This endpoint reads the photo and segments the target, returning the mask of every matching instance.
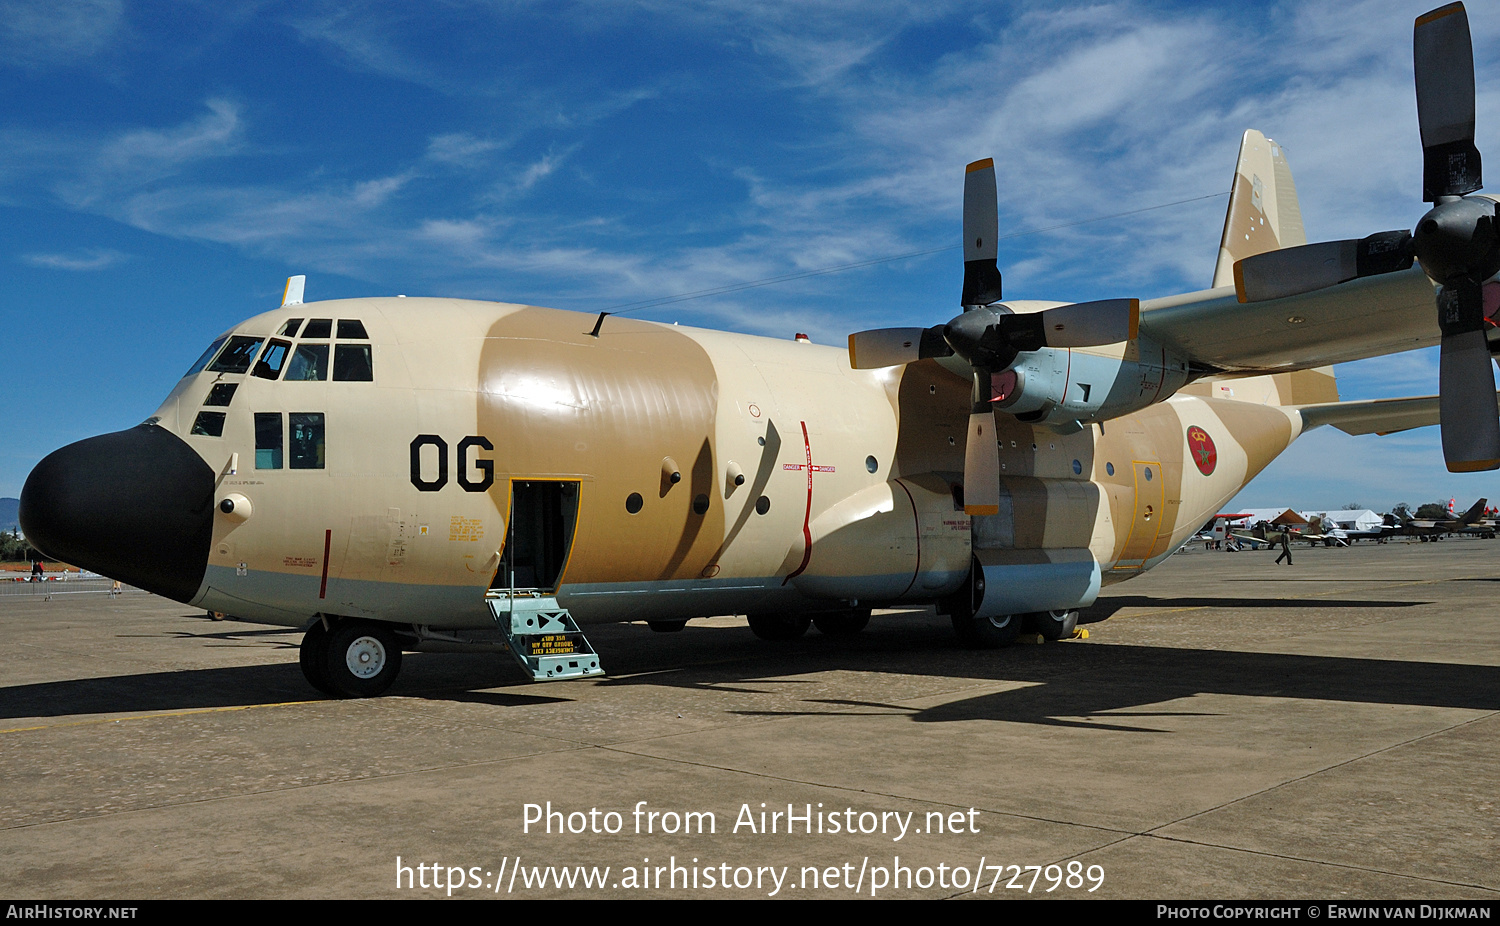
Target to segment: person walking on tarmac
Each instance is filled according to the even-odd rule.
[[[1288,532],[1282,531],[1280,538],[1280,543],[1282,551],[1278,556],[1275,563],[1279,565],[1284,557],[1288,566],[1292,565],[1292,561],[1289,544]]]

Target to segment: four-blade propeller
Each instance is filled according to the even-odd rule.
[[[1096,346],[1135,339],[1139,316],[1139,300],[1117,299],[1067,305],[1020,315],[997,303],[1001,296],[1001,275],[997,266],[998,208],[993,160],[987,159],[969,164],[966,170],[963,215],[964,253],[963,312],[944,325],[927,328],[890,328],[859,332],[849,335],[850,362],[855,369],[869,369],[955,355],[969,364],[974,379],[965,464],[965,509],[972,514],[998,513],[1000,468],[993,403],[1009,398],[1017,380],[1010,368],[1020,354],[1042,349]]]
[[[1452,3],[1417,18],[1414,28],[1414,56],[1417,109],[1423,149],[1423,196],[1434,205],[1411,233],[1402,230],[1378,233],[1363,239],[1320,243],[1272,251],[1244,259],[1235,265],[1236,288],[1241,303],[1299,295],[1355,279],[1407,269],[1415,261],[1440,287],[1436,297],[1440,341],[1439,400],[1444,457],[1450,472],[1500,469],[1500,413],[1486,335],[1484,281],[1500,271],[1500,224],[1493,199],[1467,196],[1482,187],[1480,155],[1474,144],[1475,86],[1472,41],[1463,3]]]

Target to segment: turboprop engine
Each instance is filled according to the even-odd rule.
[[[990,377],[990,408],[1028,423],[1041,424],[1065,433],[1084,425],[1126,415],[1167,399],[1192,379],[1188,365],[1148,338],[1140,337],[1132,341],[1092,348],[1088,351],[1046,348],[1018,354],[1008,367]],[[968,364],[944,358],[938,361],[959,375],[968,376]],[[991,306],[992,310],[1011,306]]]
[[[973,382],[965,460],[965,511],[974,516],[998,512],[1000,464],[994,415],[1006,412],[1028,423],[1048,425],[1064,432],[1144,408],[1170,396],[1190,379],[1189,366],[1139,334],[1139,299],[1129,298],[1077,303],[1002,303],[1002,281],[998,266],[998,205],[993,161],[985,158],[966,167],[963,222],[964,278],[960,301],[963,312],[945,324],[926,328],[888,328],[856,332],[849,337],[850,364],[859,370],[932,359]]]

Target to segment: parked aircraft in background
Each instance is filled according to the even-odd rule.
[[[1440,540],[1444,536],[1451,533],[1473,533],[1491,540],[1495,534],[1495,526],[1492,520],[1485,519],[1487,499],[1481,498],[1462,514],[1450,519],[1410,519],[1401,526],[1401,532],[1408,536],[1416,536],[1423,542]]]
[[[669,631],[700,615],[741,613],[764,639],[859,632],[876,605],[935,602],[969,644],[1001,646],[1027,627],[1061,638],[1102,588],[1159,564],[1301,433],[1324,423],[1358,434],[1442,423],[1445,459],[1456,472],[1500,467],[1500,428],[1480,285],[1500,268],[1494,200],[1467,195],[1480,187],[1468,18],[1458,3],[1417,19],[1415,53],[1427,212],[1415,230],[1308,246],[1285,152],[1255,130],[1243,135],[1212,289],[1154,300],[1002,301],[994,165],[970,163],[965,177],[963,312],[942,325],[857,332],[842,349],[518,305],[445,299],[371,298],[303,304],[299,277],[281,304],[218,337],[143,425],[61,448],[39,463],[23,488],[20,517],[28,538],[51,555],[201,608],[306,630],[301,666],[314,687],[342,696],[378,695],[396,678],[403,650],[508,649],[535,678],[571,678],[603,671],[581,630],[591,622],[643,620]],[[1442,344],[1439,397],[1339,403],[1330,363]]]

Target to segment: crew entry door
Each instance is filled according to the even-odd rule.
[[[492,589],[531,589],[554,594],[563,574],[574,537],[578,511],[579,485],[578,481],[541,480],[512,480],[509,522],[499,567],[490,585]]]
[[[1160,463],[1156,461],[1133,461],[1134,477],[1134,496],[1133,517],[1128,538],[1114,568],[1118,570],[1141,570],[1152,555],[1162,528],[1165,499],[1165,489]]]

